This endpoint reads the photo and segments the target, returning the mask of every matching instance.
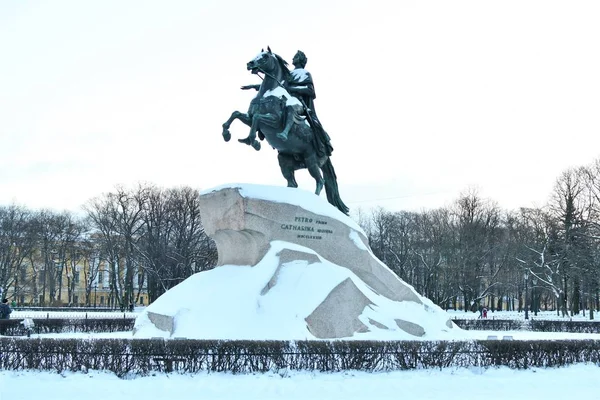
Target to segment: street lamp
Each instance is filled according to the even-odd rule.
[[[528,308],[528,280],[529,272],[527,269],[524,275],[525,283],[525,320],[527,320],[529,319]]]

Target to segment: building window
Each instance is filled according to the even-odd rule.
[[[80,277],[80,273],[79,271],[75,271],[73,274],[73,279],[75,284],[79,284]]]
[[[39,273],[38,277],[38,281],[41,285],[42,284],[45,282],[45,270],[40,270]]]
[[[144,298],[142,295],[140,298],[140,304],[143,305],[144,305]]]
[[[73,302],[74,304],[78,304],[78,297],[77,295],[73,295]]]
[[[22,295],[20,297],[20,305],[26,304],[25,303],[25,297],[26,296]]]
[[[104,281],[104,271],[99,271],[98,274],[98,282],[102,284]]]
[[[104,296],[100,296],[100,305],[104,305]]]
[[[27,273],[27,272],[26,268],[21,268],[20,271],[20,278],[21,282],[22,282],[26,281]]]

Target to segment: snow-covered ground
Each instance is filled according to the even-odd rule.
[[[478,399],[559,399],[575,395],[590,399],[600,399],[600,366],[580,364],[558,369],[547,369],[511,370],[507,368],[450,368],[439,370],[418,370],[377,373],[356,372],[330,373],[283,371],[264,374],[235,375],[223,373],[175,374],[156,373],[147,377],[132,377],[121,379],[109,372],[92,371],[86,374],[82,372],[61,374],[35,371],[0,371],[0,400],[36,399],[41,398],[48,400],[78,398],[89,400],[144,398],[153,399],[242,399],[246,400],[289,399],[395,399],[399,398],[459,400]],[[515,340],[600,339],[600,334],[550,333],[520,331],[510,332],[478,331],[462,331],[462,339],[486,339],[493,334],[500,340],[509,335]],[[32,335],[32,337],[124,338],[133,337],[131,332],[90,334],[82,333]]]
[[[404,398],[413,400],[426,399],[461,400],[480,399],[491,400],[500,399],[521,400],[543,399],[550,400],[574,397],[600,400],[600,367],[580,364],[558,369],[511,370],[507,368],[488,368],[396,371],[384,373],[349,372],[339,373],[287,372],[247,375],[235,375],[224,373],[203,373],[194,375],[160,374],[132,379],[121,379],[110,373],[99,372],[58,374],[47,372],[21,371],[0,371],[0,400],[23,400],[42,399],[47,400],[82,399],[89,400],[120,399],[242,399],[246,400],[291,399],[344,399],[395,399]]]
[[[11,319],[34,318],[87,318],[117,318],[136,318],[146,307],[136,307],[135,312],[104,312],[54,311],[21,311],[15,310],[11,315]],[[552,320],[560,320],[589,321],[589,312],[586,311],[585,316],[581,313],[577,315],[565,317],[557,315],[556,311],[540,311],[536,317],[533,313],[529,313],[529,319]],[[488,311],[488,319],[513,320],[524,320],[524,312],[510,311]],[[452,319],[475,319],[479,318],[479,312],[471,312],[448,310],[447,312]],[[600,314],[596,313],[594,321],[600,322]]]
[[[0,371],[0,400],[36,399],[40,398],[48,400],[78,398],[89,400],[144,398],[153,399],[242,399],[246,400],[289,399],[395,399],[399,398],[459,400],[478,399],[559,399],[575,395],[591,399],[600,399],[600,366],[580,364],[558,369],[511,370],[507,368],[450,368],[439,370],[420,370],[371,373],[350,371],[339,373],[280,371],[264,374],[235,375],[224,373],[176,374],[156,373],[150,376],[121,379],[109,372],[96,371],[58,374],[50,372],[30,371]],[[521,331],[502,332],[492,331],[457,331],[454,340],[487,339],[493,335],[499,340],[523,340],[600,339],[600,334],[552,333]],[[117,338],[132,338],[132,332],[92,333],[78,333],[32,335],[32,337]],[[14,311],[12,318],[34,317],[68,318],[85,317],[85,313],[36,312]],[[503,312],[490,312],[487,318],[506,319],[524,319],[523,313]],[[101,317],[135,317],[141,310],[132,313],[88,313],[88,318]],[[477,318],[479,314],[449,311],[452,318]],[[556,319],[556,313],[544,311],[537,316],[541,319]]]
[[[224,373],[174,374],[156,373],[147,377],[132,377],[121,379],[111,373],[96,371],[58,374],[50,372],[28,371],[0,371],[0,400],[41,399],[49,400],[79,398],[91,400],[143,398],[154,399],[242,399],[246,400],[289,399],[396,399],[402,397],[413,399],[467,400],[472,399],[560,399],[575,395],[590,399],[600,399],[600,366],[579,364],[564,368],[517,370],[505,368],[450,368],[439,370],[418,370],[377,373],[356,372],[330,373],[283,371],[264,374],[235,375]],[[600,334],[522,332],[462,331],[464,339],[484,339],[493,334],[501,340],[506,336],[512,336],[514,340],[539,339],[600,339]],[[35,337],[118,338],[132,337],[132,332],[88,334],[83,333],[31,335]]]

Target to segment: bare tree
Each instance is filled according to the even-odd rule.
[[[41,304],[45,306],[46,298],[48,298],[49,304],[54,305],[60,297],[60,292],[62,289],[62,278],[65,266],[66,254],[65,244],[68,239],[68,226],[72,217],[67,213],[59,214],[50,210],[41,210],[35,214],[35,231],[37,239],[37,249],[39,253],[39,267],[35,268],[36,259],[32,258],[32,262],[36,271],[37,269],[38,282],[41,286]]]
[[[23,274],[25,266],[25,260],[33,255],[35,247],[35,239],[32,227],[32,221],[33,215],[28,209],[15,205],[11,205],[6,207],[0,206],[0,287],[0,291],[7,295],[9,286],[13,286],[15,295],[24,292],[24,288],[30,278]]]
[[[513,236],[518,247],[514,255],[519,264],[516,276],[519,281],[523,275],[527,277],[531,276],[531,281],[552,293],[565,316],[567,312],[564,289],[562,282],[562,268],[564,264],[560,262],[560,257],[555,250],[557,239],[557,225],[548,212],[539,208],[521,208],[517,216],[513,232]]]
[[[109,305],[118,304],[123,306],[122,301],[121,289],[123,285],[121,282],[121,261],[124,257],[124,242],[117,223],[115,219],[115,208],[112,195],[104,195],[91,200],[84,206],[93,231],[92,235],[96,235],[99,252],[106,261],[108,268],[109,284],[110,288],[109,301]]]
[[[144,270],[148,280],[148,290],[150,299],[154,299],[167,290],[185,279],[194,273],[212,268],[216,262],[216,249],[213,243],[204,232],[201,222],[199,203],[199,192],[188,187],[165,190],[154,188],[150,191],[144,214],[145,231],[142,249]]]
[[[570,313],[579,313],[580,301],[580,276],[585,267],[584,254],[587,250],[586,235],[586,211],[588,209],[583,169],[569,169],[561,174],[554,187],[550,204],[550,213],[557,222],[557,236],[555,246],[561,279],[564,297],[561,301],[563,308],[567,308],[567,302],[570,300]],[[572,287],[569,293],[569,283]],[[567,294],[571,293],[570,299]]]
[[[417,265],[418,275],[423,287],[422,293],[440,306],[448,308],[449,301],[453,303],[453,308],[457,307],[457,286],[458,280],[456,274],[455,263],[453,262],[456,248],[456,238],[454,229],[451,225],[451,216],[449,210],[444,208],[434,210],[414,215],[414,236],[411,242],[411,251],[413,255],[410,262]]]
[[[458,243],[457,256],[455,261],[459,270],[459,288],[464,298],[465,304],[474,309],[482,299],[489,295],[491,290],[499,284],[498,277],[499,273],[506,265],[504,258],[498,258],[498,252],[500,248],[501,214],[497,205],[491,201],[482,199],[476,191],[469,191],[456,201],[454,211],[455,219],[454,223],[458,234]]]

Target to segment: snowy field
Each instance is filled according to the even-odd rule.
[[[276,373],[237,375],[224,373],[174,374],[158,373],[145,377],[132,376],[122,379],[111,373],[101,371],[57,373],[33,371],[0,371],[0,400],[39,399],[62,399],[79,398],[90,400],[145,398],[152,399],[242,399],[246,400],[289,399],[396,399],[400,398],[457,400],[482,399],[561,399],[575,395],[590,399],[600,399],[600,366],[579,364],[563,368],[513,370],[506,368],[450,368],[439,370],[419,370],[370,373],[358,372],[329,373],[284,371]],[[600,334],[552,333],[521,331],[461,331],[458,340],[487,339],[492,335],[501,340],[561,340],[600,339]],[[106,338],[132,338],[132,332],[95,333],[79,333],[32,335],[33,338],[41,337]],[[487,318],[504,319],[524,319],[524,313],[508,312],[490,312]],[[85,318],[85,313],[71,313],[49,312],[50,318]],[[23,312],[15,311],[11,318],[46,317],[46,312]],[[449,311],[451,318],[478,318],[478,313]],[[124,313],[88,313],[88,318],[123,317]],[[538,319],[562,319],[553,312],[541,312]],[[141,310],[124,314],[128,317],[135,317]],[[588,320],[579,315],[572,320]]]
[[[447,400],[492,399],[561,399],[575,395],[590,399],[600,399],[600,366],[579,364],[563,368],[513,370],[506,368],[450,368],[439,370],[419,370],[370,373],[362,372],[324,373],[312,372],[280,371],[276,373],[237,375],[221,373],[176,374],[156,373],[150,376],[121,379],[109,372],[96,371],[58,374],[49,372],[29,371],[0,371],[0,400],[41,399],[49,400],[79,398],[90,400],[145,398],[152,399],[242,399],[246,400],[289,399],[442,399]],[[461,331],[459,340],[486,339],[490,336],[496,336],[500,341],[509,336],[513,340],[600,339],[600,334],[550,333],[519,331],[506,332],[486,331]],[[83,333],[33,335],[31,337],[116,338],[131,338],[131,332],[89,334]],[[517,313],[494,313],[498,319],[512,318]],[[454,317],[478,315],[473,313],[449,313]],[[51,317],[60,317],[59,313],[52,313]]]
[[[550,332],[509,331],[462,330],[452,337],[439,337],[443,340],[484,340],[495,335],[500,341],[505,337],[509,337],[514,340],[578,340],[589,339],[600,340],[600,334],[584,333]],[[47,314],[52,318],[85,318],[86,314],[88,318],[124,318],[136,318],[145,308],[139,307],[133,313],[109,312],[84,313],[64,312],[16,311],[11,314],[11,318],[45,318]],[[85,339],[102,338],[132,338],[132,332],[113,332],[111,333],[72,333],[31,335],[35,337],[51,337],[60,338],[73,337]],[[504,311],[500,312],[488,313],[488,319],[511,319],[524,320],[524,313]],[[460,319],[478,319],[479,313],[459,311],[447,311],[451,318]],[[557,317],[555,312],[539,312],[536,318],[532,313],[529,317],[546,320],[570,320],[570,317],[566,318]],[[589,321],[589,315],[586,319],[580,315],[571,319],[575,321]],[[600,313],[596,321],[600,322]]]
[[[136,318],[146,307],[136,307],[135,312],[105,311],[91,312],[69,311],[34,311],[22,310],[24,311],[15,310],[11,315],[11,319],[32,318],[86,318],[123,318]],[[557,315],[556,311],[540,311],[536,317],[531,311],[529,314],[530,319],[551,320],[560,320],[589,321],[589,311],[572,316],[564,317]],[[488,311],[488,319],[513,320],[524,320],[524,312],[510,311]],[[475,319],[479,318],[479,312],[467,312],[459,310],[447,310],[448,315],[454,319]],[[597,318],[593,320],[600,322],[600,313]]]
[[[116,311],[112,312],[103,311],[93,312],[65,311],[19,311],[15,310],[11,315],[11,319],[34,318],[125,318],[136,318],[146,307],[137,307],[134,312],[120,312]],[[533,312],[528,314],[530,319],[549,320],[560,320],[589,321],[589,313],[587,310],[585,316],[581,313],[578,315],[563,317],[557,315],[556,311],[540,311],[536,317]],[[510,311],[489,311],[487,319],[512,320],[524,320],[524,312]],[[475,319],[479,318],[479,312],[469,312],[449,310],[447,312],[450,317],[454,319]],[[600,314],[593,320],[600,323]]]
[[[563,368],[516,370],[505,368],[451,368],[440,370],[420,370],[371,373],[357,372],[330,373],[283,371],[277,373],[236,375],[224,373],[175,374],[157,373],[147,377],[130,377],[122,380],[112,373],[96,371],[58,374],[49,372],[27,371],[0,371],[0,400],[39,399],[49,400],[79,398],[90,400],[145,398],[150,399],[242,399],[246,400],[289,399],[442,399],[447,400],[492,399],[560,399],[575,395],[591,399],[600,399],[600,366],[579,364]],[[511,332],[477,331],[462,331],[462,339],[485,339],[492,334],[502,340],[504,336],[510,336],[515,340],[600,339],[600,334],[548,333],[519,331]],[[83,333],[31,335],[35,337],[116,338],[133,337],[131,332],[90,334]]]
[[[600,340],[600,334],[584,333],[550,332],[508,331],[463,330],[451,336],[439,337],[440,340],[484,340],[494,335],[499,340],[505,338],[515,340],[578,340],[589,339]],[[139,308],[132,313],[110,312],[84,313],[64,312],[16,311],[11,314],[11,319],[30,318],[45,318],[47,314],[52,318],[85,318],[87,313],[87,318],[135,318],[144,308]],[[61,338],[72,337],[84,339],[103,338],[132,338],[132,332],[114,332],[110,333],[72,333],[50,334],[32,334],[32,338],[43,337]],[[488,319],[513,319],[524,320],[524,313],[504,312],[488,313]],[[451,318],[462,319],[478,319],[478,313],[459,311],[447,311]],[[568,320],[572,318],[557,317],[555,312],[539,312],[537,319]],[[575,321],[590,321],[582,316],[575,316],[571,319]],[[596,321],[600,323],[600,315]],[[530,318],[535,318],[532,313]]]
[[[175,399],[179,400],[222,399],[266,400],[271,399],[344,399],[409,399],[478,400],[563,399],[575,396],[588,399],[600,399],[600,367],[581,364],[558,369],[511,370],[507,368],[422,370],[381,373],[348,372],[340,373],[320,373],[296,372],[275,374],[235,375],[222,373],[187,375],[165,374],[129,379],[120,379],[113,374],[100,372],[59,374],[44,372],[18,371],[0,371],[0,400],[25,400],[42,399],[46,400],[83,399],[87,400],[122,399]]]

